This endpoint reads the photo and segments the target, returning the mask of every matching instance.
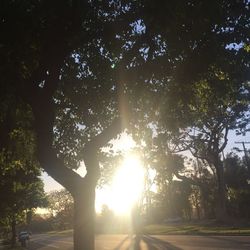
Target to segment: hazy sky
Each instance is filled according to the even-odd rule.
[[[228,144],[226,148],[225,153],[229,152],[235,147],[242,149],[242,145],[240,144],[235,144],[235,141],[246,141],[250,142],[250,133],[249,133],[245,136],[236,136],[234,131],[230,131],[229,133],[228,140],[229,138]],[[59,189],[63,188],[60,184],[55,181],[51,177],[46,174],[48,173],[43,173],[42,176],[45,186],[45,192],[49,192],[50,191]],[[131,145],[133,145],[132,139],[130,138],[126,138],[126,135],[123,135],[122,139],[122,143],[117,143],[116,146],[118,148],[122,147],[124,148],[125,146],[125,149],[131,147]],[[84,167],[80,167],[77,171],[80,175],[84,175]],[[246,148],[248,149],[250,148],[250,144],[246,144]]]

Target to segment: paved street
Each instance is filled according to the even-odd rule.
[[[221,250],[225,249],[229,250],[246,249],[250,249],[250,236],[173,236],[175,235],[167,236],[148,236],[144,235],[138,239],[135,239],[131,241],[127,235],[97,235],[96,238],[96,250],[165,250],[208,250],[215,249]],[[64,250],[69,250],[73,249],[72,237],[67,236],[63,235],[54,235],[41,234],[37,235],[33,235],[29,243],[27,248],[30,250],[53,250],[57,249]]]

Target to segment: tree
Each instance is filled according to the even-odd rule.
[[[159,82],[159,90],[165,91],[162,97],[162,102],[159,106],[160,116],[159,120],[163,122],[168,129],[176,131],[180,128],[191,127],[192,122],[200,123],[206,114],[209,120],[208,107],[212,104],[210,111],[215,107],[219,108],[217,114],[214,108],[214,114],[209,115],[219,117],[219,113],[224,118],[226,114],[230,116],[229,121],[232,128],[235,124],[235,120],[244,117],[243,111],[247,109],[247,102],[249,95],[249,88],[247,72],[247,59],[249,56],[246,47],[248,43],[245,28],[249,14],[247,10],[250,4],[241,2],[239,4],[231,3],[226,4],[221,2],[205,3],[196,4],[192,2],[175,4],[174,1],[160,5],[148,5],[148,14],[151,31],[156,28],[161,35],[160,40],[165,42],[166,45],[177,47],[177,43],[182,49],[182,53],[178,54],[179,49],[167,50],[173,52],[173,56],[179,57],[179,63],[174,65],[170,74],[165,73],[165,77],[169,84],[162,85]],[[171,29],[161,29],[160,23],[164,23],[171,22],[172,15],[166,15],[166,9],[170,14],[171,7],[175,10],[176,16],[175,22],[172,20],[176,26],[175,31],[175,36],[171,34]],[[220,6],[217,13],[212,17],[211,13],[214,12],[216,3]],[[154,11],[157,12],[157,21],[150,17]],[[190,32],[195,32],[195,37],[190,36]],[[236,43],[242,38],[242,45]],[[165,56],[171,58],[171,54],[166,53]],[[240,20],[240,25],[233,21]],[[197,111],[197,116],[192,116]],[[203,17],[197,19],[200,14]],[[166,33],[170,35],[167,38]]]
[[[69,192],[63,189],[58,191],[53,191],[48,194],[48,207],[54,219],[53,222],[54,226],[58,229],[60,229],[64,230],[68,228],[72,228],[73,224],[73,199]]]
[[[187,167],[192,170],[190,170],[192,174],[192,179],[197,181],[197,185],[192,187],[191,201],[193,206],[196,210],[198,219],[205,218],[205,219],[210,218],[214,218],[216,213],[215,214],[216,194],[216,180],[214,174],[210,170],[207,163],[201,160],[197,159],[191,161],[191,164]]]
[[[33,208],[42,207],[46,206],[47,204],[46,198],[44,193],[42,181],[37,174],[32,172],[28,173],[21,167],[15,166],[14,172],[13,169],[7,170],[1,166],[1,176],[0,191],[1,203],[0,207],[2,223],[11,228],[12,238],[12,245],[15,245],[16,241],[16,225],[22,221],[23,221],[26,216],[26,223],[29,224],[30,222],[29,215],[32,211]]]
[[[226,156],[225,163],[225,182],[227,187],[229,200],[228,198],[228,204],[227,204],[230,215],[234,217],[243,218],[249,218],[249,199],[250,195],[249,182],[248,184],[249,177],[247,165],[244,163],[244,159],[239,157],[232,153],[231,153]]]
[[[249,119],[246,112],[249,108],[249,76],[247,76],[247,59],[249,55],[246,48],[247,40],[245,26],[248,22],[249,13],[247,13],[249,3],[232,4],[216,3],[221,6],[216,16],[212,17],[210,11],[215,9],[213,5],[204,3],[197,5],[191,2],[178,4],[168,2],[160,6],[149,4],[148,12],[145,19],[145,25],[151,33],[155,28],[159,33],[158,42],[166,49],[161,51],[164,55],[160,58],[168,57],[169,66],[165,68],[166,64],[159,65],[156,73],[166,71],[160,81],[158,77],[158,86],[154,85],[158,91],[163,93],[161,103],[156,106],[155,119],[159,122],[153,122],[154,129],[158,132],[165,134],[165,141],[169,140],[169,133],[178,140],[173,146],[178,150],[190,149],[195,156],[205,160],[215,171],[218,180],[217,205],[217,219],[222,220],[226,217],[225,204],[226,200],[223,165],[220,156],[227,143],[227,137],[228,131],[237,128],[244,129]],[[170,10],[170,6],[174,9],[177,17],[175,21],[176,28],[173,37],[170,28],[161,29],[159,23],[171,22],[170,15],[166,15],[166,10]],[[191,36],[192,28],[201,30],[202,34],[195,30],[195,37]],[[158,13],[157,20],[150,18],[153,12]],[[181,140],[185,142],[185,147],[180,148],[178,144]],[[243,40],[242,45],[238,41],[240,36]],[[202,18],[196,19],[202,12]],[[239,27],[235,20],[240,20]],[[178,51],[178,45],[183,49]],[[169,151],[168,144],[165,149]],[[160,95],[155,95],[158,100]]]
[[[196,83],[191,91],[193,96],[187,105],[185,113],[182,117],[174,118],[168,114],[165,123],[161,123],[161,128],[163,132],[158,137],[159,145],[167,152],[171,151],[178,152],[186,150],[190,150],[194,157],[206,162],[207,164],[216,175],[217,179],[217,220],[225,220],[227,216],[226,211],[226,192],[224,176],[224,169],[222,155],[227,144],[229,131],[241,127],[245,117],[249,108],[249,88],[248,83],[232,84],[232,80],[229,76],[225,77],[224,73],[220,72],[221,75],[215,72],[210,72],[207,79]],[[171,124],[176,118],[176,122],[182,124],[183,128],[179,129],[169,127],[168,122],[172,118]],[[178,169],[176,169],[175,173],[178,178]],[[173,132],[167,133],[168,129]],[[162,141],[166,140],[165,145]],[[172,115],[176,116],[176,113]]]
[[[239,54],[225,50],[226,45],[239,40],[246,45],[248,38],[244,32],[248,28],[243,25],[248,21],[247,10],[241,2],[232,5],[217,1],[196,3],[191,2],[161,1],[154,3],[150,1],[121,1],[117,2],[107,1],[103,2],[89,1],[41,1],[4,1],[1,10],[1,20],[0,28],[2,32],[0,54],[3,59],[0,65],[1,83],[1,97],[7,93],[20,100],[31,109],[32,117],[29,121],[36,136],[37,157],[43,169],[70,192],[74,199],[74,249],[94,249],[94,210],[95,188],[99,175],[98,152],[109,140],[115,138],[125,126],[140,120],[144,123],[151,121],[154,116],[154,108],[157,104],[159,91],[163,85],[168,85],[172,78],[171,85],[177,89],[192,83],[198,76],[204,72],[214,59],[215,54],[222,58],[225,53],[238,60],[238,65],[242,65],[241,58],[246,63],[245,51],[241,50]],[[84,159],[87,173],[83,179],[72,170]],[[234,32],[223,32],[228,27],[236,28]],[[5,135],[8,128],[2,128]]]
[[[34,135],[30,128],[28,121],[31,115],[30,113],[23,104],[6,96],[3,102],[0,104],[1,114],[0,133],[5,132],[1,129],[6,125],[8,129],[7,134],[5,134],[3,138],[5,147],[0,149],[0,193],[1,201],[0,208],[1,220],[6,226],[11,228],[12,236],[12,245],[16,244],[16,227],[17,223],[23,221],[26,215],[26,221],[28,225],[30,222],[33,208],[46,206],[46,200],[43,188],[43,183],[40,177],[41,172],[35,156],[35,150]],[[8,116],[7,123],[5,120]],[[7,124],[9,120],[11,123]]]
[[[94,249],[94,209],[95,187],[99,174],[99,168],[97,158],[98,150],[121,131],[121,127],[117,118],[118,101],[116,97],[122,93],[112,79],[114,75],[111,66],[116,62],[112,55],[108,53],[103,45],[105,37],[101,34],[109,36],[106,32],[110,29],[106,21],[112,24],[114,18],[121,17],[127,12],[125,7],[119,8],[115,3],[105,18],[107,6],[97,3],[73,1],[55,2],[44,1],[38,2],[24,1],[21,6],[18,1],[9,2],[5,1],[1,10],[1,30],[6,34],[1,41],[1,55],[4,59],[0,67],[2,78],[0,92],[21,100],[30,107],[33,116],[29,121],[36,135],[36,141],[37,157],[42,167],[56,180],[71,192],[74,198],[75,219],[74,242],[75,249]],[[83,157],[87,171],[86,178],[82,178],[70,169],[76,168]],[[3,127],[3,134],[8,134],[8,128]],[[99,75],[100,64],[103,71]],[[10,35],[9,30],[16,30]],[[7,122],[11,124],[10,118]],[[112,36],[118,35],[115,32]]]
[[[228,131],[235,129],[240,126],[249,106],[249,98],[248,85],[244,86],[244,84],[237,86],[237,84],[230,86],[230,79],[225,79],[223,75],[217,77],[221,83],[214,85],[203,82],[196,85],[196,97],[193,104],[190,105],[191,112],[190,117],[197,115],[197,119],[195,118],[193,129],[187,130],[185,143],[195,157],[205,160],[216,174],[217,180],[217,220],[223,220],[226,216],[226,193],[224,175],[224,169],[223,162],[221,158],[223,151],[227,144]],[[222,93],[221,86],[224,86]]]

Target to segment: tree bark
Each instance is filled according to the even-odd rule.
[[[74,246],[74,250],[94,250],[95,248],[95,192],[95,185],[86,185],[84,189],[79,190],[78,194],[74,194],[74,232],[73,236]]]
[[[74,233],[73,237],[74,245],[74,250],[95,250],[95,190],[100,173],[99,164],[97,157],[97,152],[93,149],[94,152],[85,157],[85,165],[87,172],[86,176],[77,183],[75,192],[72,193],[74,200]]]

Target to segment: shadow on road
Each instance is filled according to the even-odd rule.
[[[246,241],[248,242],[242,241],[241,241],[237,238],[235,238],[233,239],[226,236],[225,237],[221,236],[218,237],[214,236],[203,236],[210,239],[213,239],[219,241],[223,241],[227,243],[229,242],[231,243],[231,247],[233,247],[243,249],[247,249],[249,250],[250,240]]]
[[[36,250],[43,249],[50,250],[61,249],[61,248],[54,245],[51,245],[51,242],[47,242],[45,241],[42,243],[40,243],[32,241],[28,244],[27,243],[27,247],[23,249],[30,250]],[[65,250],[73,250],[73,246],[66,246],[64,245],[62,249]]]
[[[143,235],[141,236],[136,236],[131,242],[127,250],[144,250],[144,246],[143,248],[142,245],[146,245],[146,249],[149,250],[182,250],[182,248],[177,247],[170,243],[153,237],[148,235]],[[118,250],[122,249],[122,246],[124,243],[128,238],[124,239],[114,250]]]
[[[117,247],[114,248],[114,250],[118,250],[121,249],[121,248],[125,242],[130,238],[128,236],[124,238],[117,246]]]

